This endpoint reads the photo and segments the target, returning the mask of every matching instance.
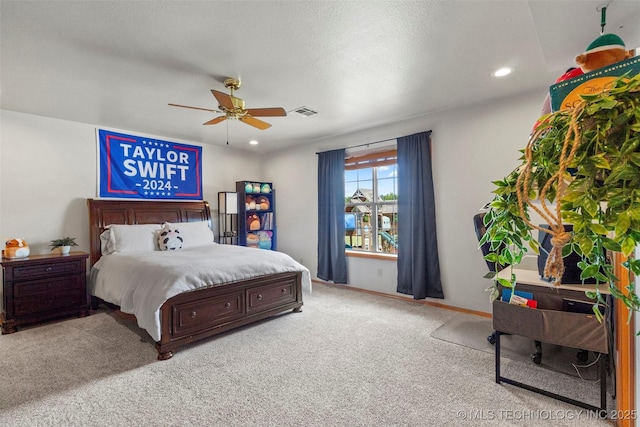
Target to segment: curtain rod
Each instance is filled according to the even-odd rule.
[[[365,143],[357,145],[352,146],[344,147],[346,149],[355,148],[359,147],[372,145],[387,142],[394,140],[396,140],[399,138],[392,138],[390,139],[383,140],[367,143]],[[317,152],[315,153],[316,155],[322,153],[330,151],[334,151],[332,150],[327,150],[323,152]],[[431,134],[433,130],[429,130],[424,132]]]

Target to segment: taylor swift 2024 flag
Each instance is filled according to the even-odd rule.
[[[99,162],[99,197],[110,198],[189,200],[202,200],[202,176],[201,169],[202,147],[158,140],[151,138],[128,135],[99,129],[97,133]]]

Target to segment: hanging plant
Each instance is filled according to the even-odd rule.
[[[497,264],[513,266],[519,264],[529,249],[539,254],[539,243],[533,236],[533,230],[551,233],[553,246],[545,267],[545,275],[555,279],[558,286],[564,270],[562,259],[573,252],[580,256],[581,280],[594,279],[597,284],[606,284],[613,297],[619,298],[633,311],[640,311],[640,299],[636,296],[632,274],[640,274],[640,261],[631,256],[640,242],[640,74],[630,78],[618,78],[607,92],[582,97],[583,101],[570,110],[559,111],[543,117],[522,153],[522,164],[502,180],[495,181],[494,198],[484,218],[487,231],[480,243],[490,242],[491,250],[486,259]],[[606,251],[619,252],[629,258],[623,264],[631,277],[624,293],[615,286],[616,278]],[[516,287],[516,279],[512,270],[510,279],[497,278],[495,274],[486,275],[496,280],[490,288],[492,301],[498,297],[498,284],[510,288]],[[530,214],[533,210],[549,224],[548,230],[531,223]],[[604,302],[596,285],[596,291],[587,293],[588,297]],[[565,231],[564,224],[573,224],[572,232]],[[594,308],[594,313],[600,318],[600,311]]]

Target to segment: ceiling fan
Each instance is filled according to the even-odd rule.
[[[252,108],[246,109],[244,100],[233,95],[234,91],[240,89],[241,83],[239,79],[231,78],[224,79],[224,86],[230,90],[230,95],[213,89],[211,91],[218,102],[218,110],[195,107],[170,103],[168,105],[173,106],[208,111],[216,113],[222,113],[223,115],[203,123],[205,125],[211,125],[219,123],[227,119],[236,119],[261,130],[271,127],[272,125],[255,117],[263,117],[286,116],[286,112],[282,107],[262,108]]]

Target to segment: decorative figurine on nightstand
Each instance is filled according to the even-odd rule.
[[[2,252],[2,258],[19,258],[28,257],[30,253],[30,249],[27,243],[24,239],[18,238],[11,238],[6,240],[5,244],[5,248]]]

